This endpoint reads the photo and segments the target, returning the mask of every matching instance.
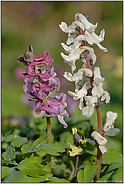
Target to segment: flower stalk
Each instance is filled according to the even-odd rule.
[[[96,163],[98,170],[95,176],[94,181],[98,181],[100,174],[101,168],[102,158],[102,154],[100,150],[98,144],[97,147],[97,158]],[[97,106],[96,107],[97,115],[98,129],[98,133],[103,136],[102,129],[102,120],[100,106],[101,105]],[[87,66],[92,72],[92,67],[88,57],[87,55],[87,51],[84,51],[84,56],[86,56],[86,60]],[[91,86],[93,89],[93,83],[92,85],[93,81],[93,75],[90,79]],[[83,33],[82,29],[80,27],[79,30],[80,35],[84,34]],[[76,165],[77,164],[78,164],[79,155],[78,157],[77,155]],[[85,46],[85,42],[83,40],[82,42],[83,46]],[[80,21],[79,16],[78,17],[78,21]],[[76,168],[77,165],[74,167]]]
[[[49,145],[52,141],[51,130],[51,126],[50,117],[46,117],[47,121],[47,142]],[[49,154],[47,154],[47,160],[49,169],[49,173],[51,173],[51,155]]]
[[[98,180],[100,176],[101,167],[102,161],[102,154],[99,148],[99,145],[97,145],[97,158],[96,163],[98,170],[94,178],[94,181],[98,181]],[[103,136],[102,129],[102,120],[100,106],[101,105],[97,106],[96,107],[97,114],[98,128],[98,133]]]

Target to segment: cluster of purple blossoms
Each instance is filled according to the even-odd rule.
[[[37,55],[33,54],[33,51],[32,46],[29,45],[29,51],[25,51],[24,56],[23,55],[19,55],[18,60],[18,62],[23,62],[24,65],[28,66],[27,70],[26,68],[26,73],[24,73],[24,80],[25,84],[23,87],[25,93],[29,94],[33,97],[30,100],[34,101],[35,105],[35,112],[38,116],[41,112],[41,111],[45,111],[46,112],[46,116],[44,117],[52,117],[57,116],[59,121],[63,124],[64,128],[68,126],[64,120],[64,117],[68,119],[68,112],[64,109],[67,107],[66,98],[66,94],[62,93],[58,93],[60,87],[60,83],[59,78],[56,77],[57,74],[54,71],[54,67],[52,66],[52,62],[54,62],[53,58],[49,55],[49,51],[47,50],[42,54]]]

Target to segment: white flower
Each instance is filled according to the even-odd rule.
[[[114,122],[117,117],[117,113],[114,113],[110,111],[108,111],[106,115],[107,115],[106,122],[103,129],[104,131],[105,132],[106,132],[113,126]]]
[[[61,22],[61,24],[59,24],[59,26],[63,32],[67,33],[71,33],[75,32],[75,28],[74,27],[72,28],[73,27],[68,27],[66,23],[65,22]]]
[[[96,60],[96,54],[95,56],[93,48],[91,48],[87,46],[78,47],[82,44],[79,42],[74,42],[74,44],[70,46],[65,45],[67,44],[61,43],[61,44],[67,53],[71,53],[69,55],[65,55],[65,54],[61,52],[61,56],[63,57],[65,63],[69,63],[67,64],[71,65],[72,74],[73,72],[76,68],[75,61],[79,59],[82,52],[85,52],[83,51],[88,50],[89,52],[88,56],[86,57],[90,57],[88,58],[93,60],[93,64],[95,64]]]
[[[74,41],[76,37],[76,33],[69,33],[68,36],[68,40],[67,38],[66,44],[69,45],[74,42]]]
[[[86,30],[85,33],[86,41],[90,44],[92,45],[94,42],[102,51],[107,52],[108,50],[100,44],[104,39],[105,32],[104,28],[100,33],[100,35],[99,36],[94,33],[96,32],[93,32],[91,33]]]
[[[71,66],[72,74],[73,72],[76,68],[75,61],[76,63],[76,60],[80,58],[80,54],[86,49],[81,48],[77,48],[74,52],[71,52],[68,56],[61,52],[61,56],[63,57],[65,63],[67,63]]]
[[[105,152],[107,152],[107,148],[104,146],[100,146],[99,144],[99,148],[101,151],[103,155]]]
[[[91,135],[91,137],[95,140],[96,140],[99,145],[99,149],[101,150],[102,154],[106,152],[107,152],[107,150],[105,146],[107,142],[106,138],[105,138],[98,133],[99,132],[93,131]]]
[[[78,81],[83,79],[83,77],[84,73],[87,77],[92,77],[92,71],[90,69],[86,68],[82,68],[78,70],[78,72],[72,75],[70,72],[64,72],[64,75],[63,75],[67,80],[75,82],[79,82]]]
[[[63,76],[68,80],[74,82],[81,80],[82,80],[83,76],[81,71],[79,71],[73,75],[69,72],[64,72],[64,75]]]
[[[77,21],[76,21],[72,22],[73,23],[69,26],[66,26],[68,25],[64,22],[61,22],[61,24],[59,24],[59,26],[63,32],[68,33],[74,33],[75,32],[77,27],[79,26],[82,30],[84,30],[84,26],[81,22]]]
[[[107,52],[107,49],[103,47],[100,43],[104,40],[105,32],[104,28],[102,31],[101,31],[99,36],[95,34],[95,30],[97,27],[97,22],[96,25],[94,25],[88,21],[84,15],[78,13],[75,15],[75,19],[78,20],[77,17],[77,15],[84,26],[85,34],[85,39],[88,43],[92,45],[94,43],[102,50],[105,52]]]
[[[79,13],[78,12],[75,16],[75,20],[78,20],[78,16],[79,18],[79,19],[83,24],[84,25],[84,29],[89,31],[90,32],[94,31],[96,29],[97,25],[97,22],[96,25],[94,25],[87,20],[85,16]]]
[[[94,78],[93,85],[92,94],[95,96],[101,97],[104,91],[102,87],[102,83],[105,79],[101,77],[100,72],[100,71],[99,67],[94,67]]]
[[[76,92],[68,91],[68,94],[73,97],[74,100],[77,100],[83,97],[87,94],[87,89],[89,89],[90,85],[90,83],[88,82],[86,83],[85,83],[83,87],[81,88],[83,89],[81,89],[75,93]]]
[[[86,117],[90,117],[94,112],[95,103],[97,102],[97,97],[92,95],[93,96],[85,96],[86,104],[87,106],[82,108],[82,114],[88,116]]]
[[[104,101],[106,98],[106,103],[109,103],[110,99],[110,94],[106,91],[104,91],[101,98],[101,101]]]

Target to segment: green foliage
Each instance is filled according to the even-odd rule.
[[[24,172],[14,170],[8,175],[7,176],[3,181],[5,183],[29,183],[30,181]]]
[[[35,177],[39,177],[38,176],[46,174],[48,172],[45,170],[45,166],[44,166],[40,164],[41,160],[41,159],[40,157],[37,157],[33,158],[27,158],[23,160],[18,164],[17,168],[21,171],[22,171],[27,175]]]
[[[11,146],[15,147],[19,147],[24,144],[27,143],[27,138],[25,137],[19,137],[15,138],[11,143]]]
[[[109,150],[103,155],[103,159],[102,163],[104,164],[108,164],[115,163],[122,164],[122,154],[116,150]]]
[[[56,177],[50,177],[49,182],[50,183],[69,183],[69,181],[65,179],[60,179]]]
[[[103,160],[102,162],[105,166],[106,164],[106,170],[105,168],[104,174],[101,178],[100,176],[99,182],[106,182],[115,181],[117,182],[122,181],[123,178],[121,177],[123,177],[122,172],[122,164],[123,160],[122,159],[122,155],[119,151],[115,150],[108,150],[103,156]]]
[[[23,127],[19,126],[8,128],[3,132],[2,139],[2,166],[1,170],[2,178],[2,182],[18,182],[37,183],[42,182],[53,183],[51,182],[60,183],[65,183],[73,180],[73,176],[75,164],[75,158],[68,155],[69,142],[71,144],[76,141],[72,132],[72,128],[76,126],[80,136],[83,132],[87,139],[91,139],[90,135],[88,132],[92,130],[92,126],[91,122],[81,117],[70,119],[68,121],[69,128],[65,129],[60,124],[56,124],[56,126],[53,130],[53,143],[47,144],[45,123],[42,124],[42,130],[40,130],[41,126],[38,122],[42,119],[37,119],[37,122],[29,123]],[[96,149],[95,145],[87,142],[87,143],[80,146],[83,148],[83,153],[80,157],[78,166],[77,171],[77,182],[85,183],[88,182],[92,182],[97,170],[95,163],[96,155]],[[122,155],[119,151],[115,150],[110,150],[108,149],[107,153],[103,154],[103,162],[99,182],[106,181],[122,181]],[[51,167],[52,169],[52,173],[50,176],[46,158],[46,154],[50,154],[52,157]],[[63,172],[66,172],[66,180],[62,178],[64,178]],[[7,144],[5,149],[4,146],[5,144]]]
[[[11,171],[15,170],[14,169],[14,167],[9,168],[11,167],[2,166],[1,169],[1,179],[4,179],[7,175],[11,173]]]
[[[8,146],[5,153],[4,151],[2,155],[2,157],[5,159],[3,160],[10,161],[14,161],[15,159],[15,151],[13,147],[9,146]]]
[[[98,169],[96,165],[88,166],[88,165],[83,169],[85,170],[79,170],[77,174],[77,177],[78,183],[88,183],[92,182],[93,179],[96,174]]]

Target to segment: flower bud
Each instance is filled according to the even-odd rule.
[[[24,54],[24,60],[28,62],[33,62],[34,56],[34,54],[32,52],[28,51],[27,50]]]

